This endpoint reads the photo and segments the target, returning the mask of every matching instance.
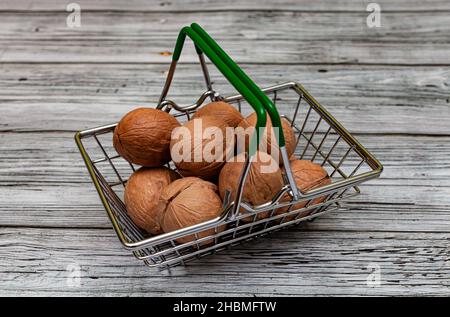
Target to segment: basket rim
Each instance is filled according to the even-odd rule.
[[[74,138],[102,203],[113,226],[115,232],[124,248],[128,250],[135,251],[157,244],[164,243],[185,235],[194,234],[200,227],[204,230],[212,228],[223,223],[227,218],[230,212],[231,205],[225,207],[221,215],[211,220],[199,224],[174,231],[147,238],[136,242],[130,242],[124,234],[121,229],[117,218],[112,210],[109,202],[105,195],[95,174],[94,166],[82,142],[83,138],[110,132],[118,123],[114,123],[75,132]],[[322,187],[305,192],[301,198],[304,199],[311,199],[337,190],[341,188],[355,186],[361,183],[377,177],[382,173],[383,167],[379,160],[363,146],[357,141],[355,137],[320,104],[313,97],[302,85],[294,81],[270,86],[262,89],[263,93],[269,93],[290,88],[294,90],[306,100],[311,107],[313,107],[328,124],[335,129],[338,134],[362,157],[364,157],[366,162],[372,170],[367,172],[338,181]],[[242,95],[237,94],[223,98],[225,101],[234,102],[243,99]],[[270,209],[267,203],[263,205],[254,207],[256,212],[261,212],[266,208]],[[288,206],[297,203],[292,201],[286,204]],[[241,217],[249,217],[247,215]]]

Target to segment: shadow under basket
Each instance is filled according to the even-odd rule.
[[[247,212],[232,217],[233,203],[224,203],[223,213],[220,217],[198,225],[155,236],[150,236],[134,224],[127,214],[123,199],[124,187],[129,176],[139,167],[129,163],[119,156],[112,145],[112,137],[116,124],[109,125],[78,132],[75,136],[76,141],[101,200],[121,243],[148,266],[166,268],[186,263],[191,260],[203,257],[281,229],[296,225],[304,221],[313,219],[325,213],[339,208],[341,202],[360,193],[358,184],[379,176],[382,171],[382,164],[370,153],[300,85],[293,81],[263,89],[287,120],[291,123],[296,135],[297,145],[295,153],[296,158],[313,161],[326,169],[332,180],[331,184],[307,192],[299,199],[281,203],[279,198],[290,191],[287,181],[280,193],[269,203],[256,207],[243,203],[242,206]],[[223,100],[233,105],[245,116],[254,111],[241,95],[222,98],[214,93],[214,98]],[[170,112],[182,122],[189,119],[197,107],[193,110],[181,111]],[[189,243],[177,243],[176,239],[189,236],[191,238]],[[269,214],[264,218],[258,217],[259,212]],[[304,205],[299,209],[292,209],[294,205]],[[288,211],[282,213],[278,212],[281,208]],[[174,169],[172,161],[168,166]]]

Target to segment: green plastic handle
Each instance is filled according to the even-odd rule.
[[[265,108],[259,99],[255,95],[248,85],[242,81],[240,77],[233,72],[227,64],[218,56],[216,52],[203,38],[203,37],[190,27],[184,27],[179,33],[176,44],[174,53],[172,58],[174,61],[178,61],[185,41],[186,36],[189,36],[195,44],[197,50],[204,52],[220,71],[243,97],[245,98],[254,109],[257,116],[256,130],[254,135],[251,140],[250,144],[249,155],[252,156],[255,154],[258,147],[267,122]]]
[[[245,84],[248,86],[253,93],[260,101],[263,105],[265,109],[269,114],[273,126],[278,128],[279,134],[279,146],[281,147],[285,146],[285,141],[280,118],[279,114],[276,107],[267,95],[263,93],[260,89],[248,76],[229,56],[217,43],[201,26],[196,23],[192,23],[191,28],[197,32],[211,48],[213,48],[216,53],[227,65],[241,80]]]

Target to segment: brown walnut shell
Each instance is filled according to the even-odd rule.
[[[242,201],[249,203],[254,206],[260,205],[270,201],[280,191],[284,184],[281,170],[275,160],[268,154],[264,152],[257,152],[256,159],[252,163],[245,183],[242,197]],[[245,166],[245,153],[241,153],[224,165],[219,177],[219,192],[222,199],[224,199],[226,191],[231,192],[231,200],[235,199],[242,171]],[[263,212],[258,214],[258,219],[266,218],[271,212]],[[252,220],[252,217],[247,217],[242,220]]]
[[[127,212],[130,217],[137,226],[154,235],[158,234],[162,232],[160,225],[160,218],[166,206],[161,204],[159,199],[164,188],[179,177],[177,173],[165,167],[157,168],[150,168],[142,167],[131,175],[126,184],[124,198]]]
[[[167,233],[180,229],[202,223],[220,216],[222,211],[222,202],[217,192],[217,185],[203,180],[197,177],[186,177],[175,181],[165,188],[160,198],[167,207],[161,219],[161,224],[163,231]],[[195,240],[195,235],[187,235],[175,240],[180,243],[187,243]],[[215,234],[214,228],[199,232],[197,235],[199,239]],[[212,239],[201,242],[200,245],[212,243]],[[221,226],[217,231],[223,231],[225,227]]]
[[[291,157],[294,153],[296,146],[296,137],[293,129],[291,125],[287,119],[281,118],[282,129],[284,134],[285,140],[285,145],[288,157]],[[242,120],[239,124],[236,130],[237,138],[241,138],[245,137],[245,150],[248,151],[250,138],[248,135],[242,136],[243,129],[245,130],[249,128],[253,127],[252,131],[253,131],[257,121],[257,116],[255,112],[254,112]],[[267,122],[262,139],[261,146],[266,146],[267,153],[272,154],[272,144],[273,140],[275,141],[274,148],[278,149],[278,142],[276,138],[276,135],[273,129],[270,117],[267,115]],[[282,162],[281,153],[282,152],[278,151],[278,156],[277,160],[281,163]],[[238,149],[239,153],[244,149]]]
[[[227,142],[226,138],[227,134],[227,126],[224,121],[210,116],[205,116],[187,122],[182,126],[174,131],[170,145],[172,158],[180,174],[184,176],[194,176],[213,181],[216,179],[228,156],[230,156],[234,148],[234,138]],[[186,137],[177,134],[178,131],[189,133]],[[209,138],[204,134],[207,129],[212,133]],[[221,152],[216,153],[215,149],[220,149]],[[195,128],[201,125],[201,129]],[[211,154],[209,159],[206,155]],[[186,149],[189,153],[184,153]]]
[[[303,192],[306,192],[313,189],[319,188],[332,183],[331,179],[328,175],[327,171],[320,165],[307,160],[294,160],[290,162],[293,175],[298,188]],[[300,209],[306,206],[309,200],[305,200],[293,205],[290,210]],[[326,197],[322,196],[313,199],[309,206],[322,203]],[[290,196],[287,194],[280,200],[285,202],[290,200]],[[276,214],[287,212],[288,207],[280,209]],[[285,221],[293,220],[297,215],[285,217]],[[306,216],[312,213],[313,209],[312,209],[301,215]]]
[[[168,113],[161,110],[149,108],[138,108],[127,113],[119,122],[114,131],[113,144],[118,154],[128,161],[138,165],[150,167],[157,167],[162,166],[170,161],[170,142],[172,130],[180,125],[178,121]]]
[[[204,106],[197,110],[192,119],[199,118],[206,116],[212,116],[219,119],[223,120],[227,126],[231,127],[235,127],[244,119],[240,112],[236,108],[229,104],[225,102],[221,101],[215,101],[217,102],[212,102]]]

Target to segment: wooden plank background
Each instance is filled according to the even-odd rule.
[[[82,17],[82,29],[71,29],[66,26],[66,12],[4,12],[0,14],[0,42],[2,46],[0,62],[26,62],[141,63],[164,63],[169,59],[166,53],[172,50],[180,26],[196,21],[206,28],[213,37],[222,43],[225,50],[233,53],[233,57],[241,63],[294,64],[398,64],[448,64],[450,59],[448,52],[450,48],[450,18],[448,11],[438,12],[387,12],[382,15],[383,28],[374,30],[366,26],[367,11],[360,12],[226,11],[206,13],[192,12],[85,12]],[[182,62],[198,62],[195,50],[191,49],[184,54]]]
[[[81,29],[67,29],[65,8],[69,0],[7,0],[0,3],[0,295],[106,295],[129,296],[199,295],[450,295],[450,40],[450,2],[437,0],[379,1],[382,9],[382,28],[370,29],[365,25],[367,0],[315,1],[298,0],[260,1],[245,0],[219,1],[159,1],[129,0],[76,1],[82,6]],[[90,181],[73,140],[74,131],[117,121],[127,111],[139,105],[154,105],[161,90],[178,30],[193,21],[201,23],[261,86],[292,80],[299,81],[369,149],[381,160],[385,168],[382,177],[362,187],[363,193],[338,212],[334,212],[314,222],[233,249],[187,266],[161,272],[146,268],[120,246]],[[193,47],[187,47],[178,68],[171,96],[181,102],[191,102],[204,88]],[[381,286],[368,288],[366,281],[373,263],[381,268]],[[212,71],[213,83],[225,94],[234,92],[218,72]],[[81,268],[80,286],[68,286],[70,264]]]

